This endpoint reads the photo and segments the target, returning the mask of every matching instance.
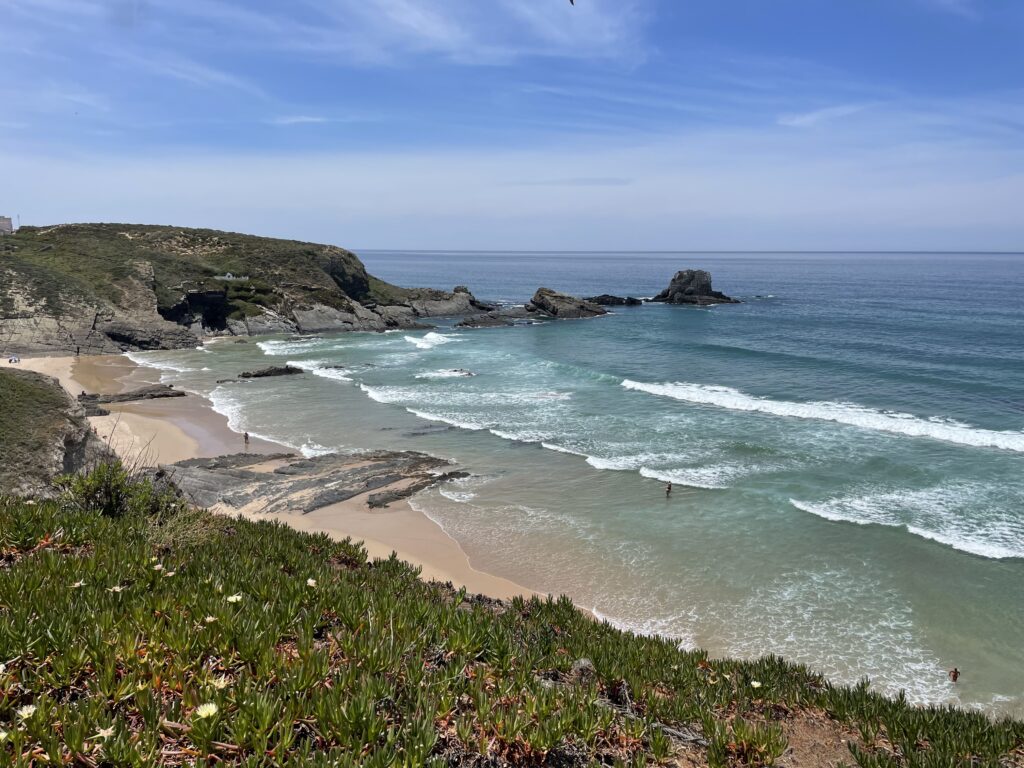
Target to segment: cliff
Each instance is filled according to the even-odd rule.
[[[31,371],[0,368],[0,494],[51,496],[51,481],[58,475],[80,471],[89,467],[99,460],[109,458],[107,448],[96,436],[89,426],[83,406],[71,399],[55,379]]]
[[[477,313],[489,310],[462,287],[451,292],[397,287],[370,276],[356,255],[336,246],[268,238],[209,230],[121,224],[70,224],[44,228],[24,227],[0,243],[0,351],[109,353],[132,349],[194,347],[203,336],[352,330],[375,331],[416,326],[419,318]]]

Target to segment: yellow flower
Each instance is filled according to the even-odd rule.
[[[226,599],[228,603],[237,603],[241,601],[243,596],[240,592],[235,594],[227,597]]]
[[[217,704],[212,702],[208,703],[205,703],[197,707],[192,714],[192,719],[196,720],[209,718],[215,716],[219,710]]]

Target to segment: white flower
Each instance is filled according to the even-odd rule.
[[[153,570],[158,572],[163,570],[164,566],[160,563],[157,563],[157,564],[153,566]]]
[[[218,621],[217,617],[210,615],[209,615],[205,617],[204,621],[206,624],[210,624],[214,623]]]
[[[213,679],[212,683],[213,687],[218,690],[222,690],[227,687],[231,684],[231,679],[226,676],[218,676]]]
[[[71,585],[71,588],[75,589],[83,587],[85,584],[84,580],[80,580]]]
[[[306,582],[307,586],[312,588],[316,588],[317,586],[317,582],[314,578],[309,578]]]
[[[123,591],[124,587],[123,587],[119,585],[114,586],[107,589],[108,592],[117,593],[119,593]]]
[[[105,739],[109,738],[113,736],[115,728],[113,726],[103,729],[99,729],[93,738],[101,738]]]
[[[37,710],[37,706],[29,704],[31,705],[25,705],[18,709],[16,713],[19,719],[26,720],[32,717]]]
[[[9,734],[7,731],[0,729],[0,742],[4,741],[8,738]]]
[[[164,578],[168,578],[172,577],[176,575],[176,571],[169,571],[164,574]]]
[[[236,594],[228,596],[226,599],[228,603],[237,603],[241,601],[244,596],[240,593],[236,593]]]
[[[762,683],[759,681],[754,680],[750,682],[751,687],[756,689],[762,687]]]
[[[192,719],[205,719],[215,716],[219,710],[217,704],[212,702],[199,705],[194,711],[192,715]]]
[[[27,505],[32,506],[36,505],[36,501],[34,500],[28,500],[24,503]]]

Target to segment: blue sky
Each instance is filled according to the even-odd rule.
[[[1024,249],[1024,0],[575,0],[422,0],[0,0],[0,213],[21,213],[23,223],[127,221],[213,227],[331,242],[355,248],[578,249]]]

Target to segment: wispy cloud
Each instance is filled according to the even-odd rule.
[[[842,104],[802,113],[782,115],[777,119],[777,123],[783,126],[801,128],[810,127],[852,116],[862,112],[869,108],[871,104]]]
[[[272,118],[265,121],[271,125],[284,126],[288,126],[314,124],[324,124],[330,122],[330,119],[322,116],[300,115],[291,115]]]
[[[974,0],[921,0],[924,4],[941,11],[949,12],[970,19],[978,19],[981,15],[980,9]]]

